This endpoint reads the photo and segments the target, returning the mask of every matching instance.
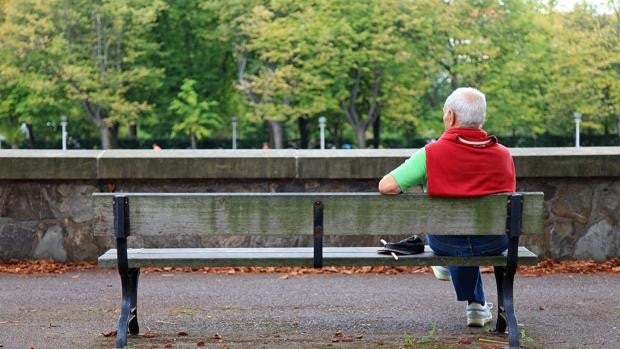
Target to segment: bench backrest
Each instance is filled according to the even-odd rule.
[[[95,235],[114,235],[113,197],[126,196],[129,217],[130,235],[154,236],[163,235],[312,235],[314,224],[314,206],[321,201],[323,209],[323,230],[325,235],[375,235],[429,233],[448,235],[505,235],[508,214],[507,203],[511,194],[497,194],[475,198],[436,198],[423,194],[404,194],[396,196],[387,196],[376,193],[94,193],[93,197],[95,216]],[[521,234],[541,234],[543,230],[543,193],[521,193],[523,202]]]

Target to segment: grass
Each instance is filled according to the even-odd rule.
[[[433,324],[431,328],[422,336],[418,338],[415,338],[407,334],[404,335],[403,342],[403,347],[408,348],[437,349],[454,349],[459,348],[456,344],[452,343],[448,343],[441,340],[438,334],[437,325]]]

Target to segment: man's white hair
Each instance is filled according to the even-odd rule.
[[[444,113],[448,109],[452,110],[456,115],[457,121],[460,126],[469,127],[482,127],[485,120],[486,108],[486,102],[485,95],[477,89],[469,87],[463,87],[455,90],[449,95],[444,104]]]

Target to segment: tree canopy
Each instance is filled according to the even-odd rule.
[[[589,134],[614,135],[620,144],[620,3],[612,0],[605,12],[582,3],[569,12],[555,11],[553,1],[533,0],[363,0],[0,0],[0,134],[12,147],[44,147],[58,140],[57,121],[61,114],[68,116],[74,148],[136,146],[167,141],[180,147],[221,146],[215,141],[230,138],[231,118],[239,120],[241,138],[267,138],[273,147],[312,147],[317,137],[317,118],[326,116],[329,142],[337,146],[351,141],[360,149],[368,146],[411,145],[411,139],[431,139],[441,133],[441,107],[449,92],[460,86],[473,86],[486,93],[488,106],[486,130],[502,136],[570,135],[575,112],[583,115],[583,127]]]

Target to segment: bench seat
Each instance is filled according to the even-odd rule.
[[[129,268],[152,267],[232,267],[255,266],[292,266],[313,267],[313,247],[308,247],[285,248],[148,248],[128,249]],[[397,261],[390,255],[381,255],[377,254],[378,247],[323,247],[323,266],[404,266],[408,265],[427,266],[435,265],[492,266],[506,266],[506,253],[499,256],[473,257],[460,257],[436,256],[427,245],[424,253],[413,255],[400,255]],[[117,268],[117,249],[111,249],[98,258],[99,266],[105,268]],[[518,265],[535,265],[538,259],[536,255],[524,247],[518,247]]]

